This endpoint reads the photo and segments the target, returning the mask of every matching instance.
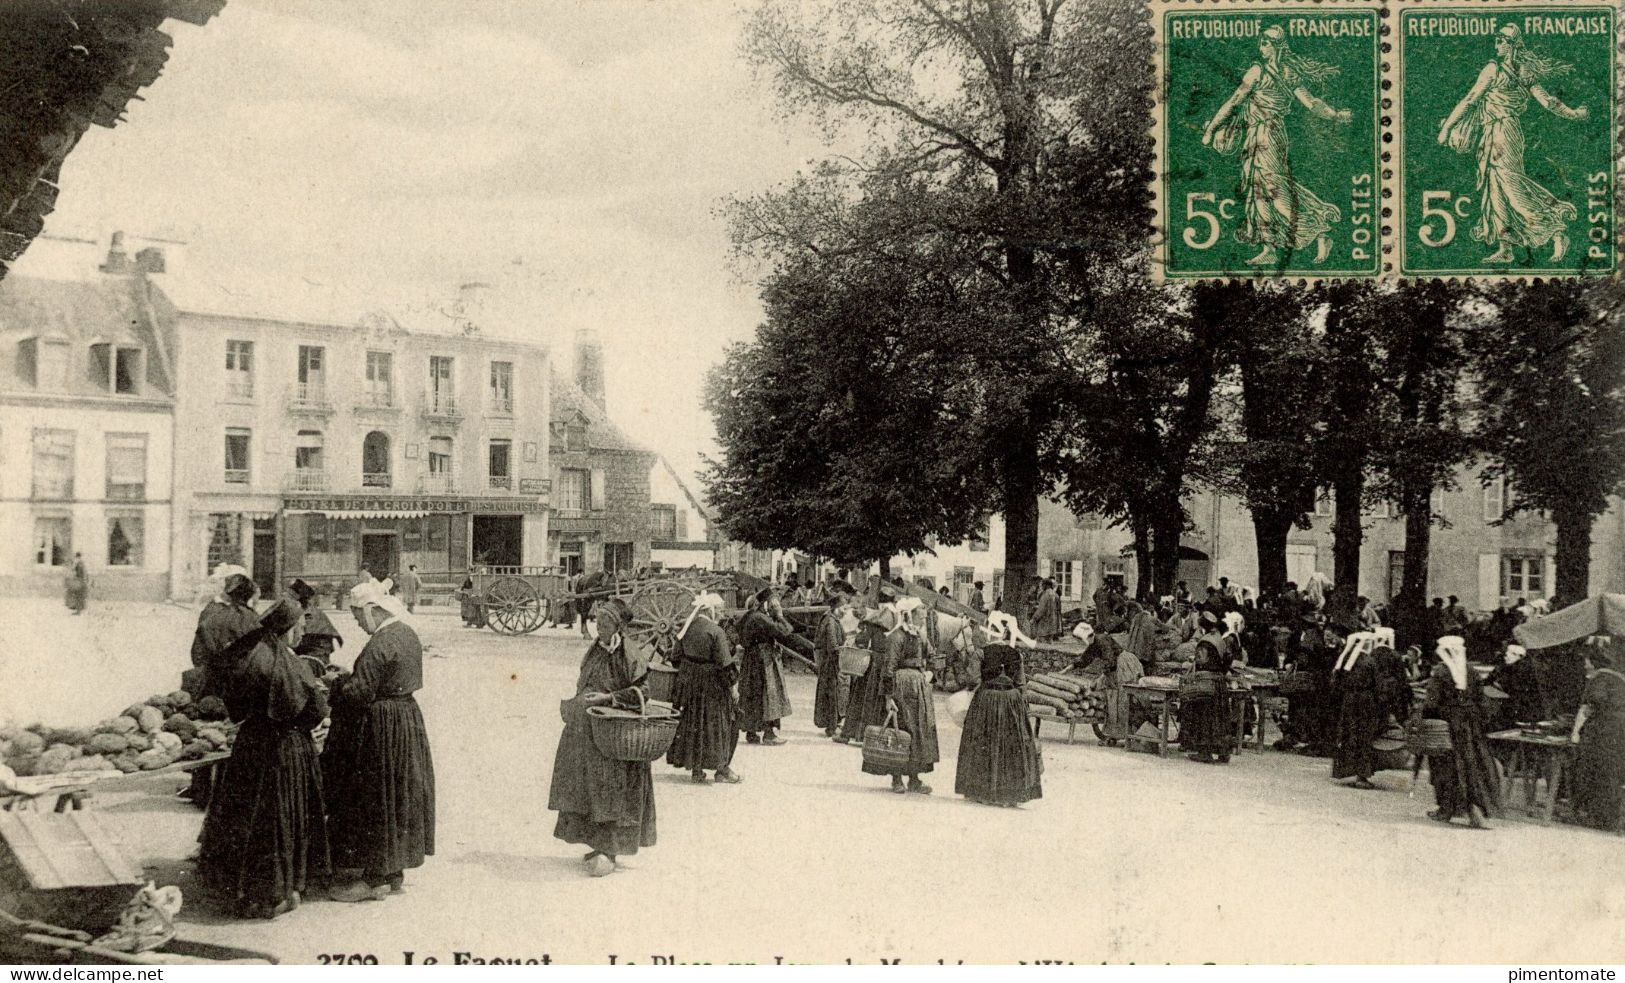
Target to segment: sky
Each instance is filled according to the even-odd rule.
[[[529,312],[523,332],[553,346],[559,368],[568,372],[576,328],[595,327],[606,346],[609,412],[628,433],[690,472],[715,447],[712,423],[700,405],[702,376],[728,342],[748,338],[761,317],[753,271],[734,262],[718,207],[728,195],[756,193],[787,181],[821,152],[815,129],[806,122],[783,117],[738,51],[748,5],[741,0],[228,0],[222,13],[203,27],[167,21],[174,43],[165,71],[116,129],[92,128],[66,163],[57,211],[47,220],[46,233],[105,238],[116,229],[183,240],[186,263],[228,283],[234,272],[287,276],[401,297],[474,279],[494,280]]]

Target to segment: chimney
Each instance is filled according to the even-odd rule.
[[[124,248],[124,233],[116,230],[112,235],[106,261],[100,268],[101,272],[113,274],[129,274],[133,268],[129,257]]]
[[[468,282],[460,285],[457,306],[457,312],[461,318],[464,334],[478,334],[489,315],[490,284],[483,282]]]
[[[143,274],[161,274],[165,272],[165,254],[163,249],[159,247],[149,247],[141,249],[136,255],[134,266],[136,272]]]
[[[590,328],[577,329],[575,345],[575,373],[577,387],[596,402],[602,411],[608,411],[605,389],[603,348],[596,331]]]

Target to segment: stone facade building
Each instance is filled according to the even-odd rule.
[[[576,337],[576,378],[573,383],[554,375],[549,435],[553,510],[547,544],[547,563],[567,574],[602,571],[627,575],[650,565],[650,474],[659,456],[630,440],[608,417],[604,384],[602,348],[594,333],[582,330]]]
[[[1428,596],[1457,596],[1468,609],[1487,610],[1525,598],[1549,597],[1555,588],[1555,529],[1541,517],[1524,514],[1502,520],[1509,498],[1503,483],[1481,487],[1474,468],[1465,468],[1456,476],[1455,489],[1435,491],[1432,508],[1436,518],[1430,537]],[[1138,573],[1129,532],[1091,516],[1078,517],[1061,504],[1045,500],[1040,505],[1038,574],[1055,579],[1065,607],[1086,606],[1094,590],[1104,581],[1118,581],[1133,590]],[[1244,587],[1257,585],[1257,553],[1250,513],[1238,498],[1200,490],[1185,500],[1194,526],[1183,536],[1178,575],[1196,593],[1222,576]],[[990,522],[988,551],[969,544],[939,548],[932,554],[893,559],[892,569],[908,577],[958,587],[968,575],[984,581],[988,600],[996,597],[1003,580],[1003,522],[995,515]],[[1390,601],[1400,589],[1405,535],[1403,516],[1382,502],[1366,509],[1359,592],[1379,603]],[[1333,576],[1333,502],[1321,495],[1307,529],[1294,528],[1287,539],[1288,578],[1302,585],[1315,572]],[[1593,527],[1590,586],[1593,593],[1625,589],[1625,504],[1616,499],[1612,508]]]
[[[170,482],[175,380],[172,333],[153,313],[148,283],[135,264],[155,261],[156,253],[144,250],[132,259],[117,240],[109,262],[101,263],[97,243],[41,236],[0,289],[0,497],[0,593],[60,595],[75,553],[81,554],[90,579],[92,599],[163,600],[170,587]]]
[[[699,568],[706,570],[718,570],[717,558],[723,544],[710,512],[668,460],[661,455],[651,470],[651,499],[649,510],[651,545],[651,565],[667,569]]]

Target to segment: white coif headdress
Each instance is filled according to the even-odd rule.
[[[378,607],[394,618],[404,618],[407,614],[404,603],[397,597],[390,593],[393,583],[390,579],[381,581],[371,580],[360,583],[350,589],[349,594],[350,607]]]
[[[1448,670],[1457,689],[1467,690],[1467,670],[1465,640],[1460,636],[1444,636],[1437,641],[1436,653]]]
[[[685,636],[696,616],[703,610],[714,613],[723,609],[724,602],[720,595],[713,592],[705,592],[697,595],[692,602],[692,608],[677,636],[680,641]]]

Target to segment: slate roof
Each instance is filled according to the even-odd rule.
[[[566,422],[577,413],[586,420],[589,448],[596,450],[625,451],[646,454],[652,458],[657,456],[654,452],[633,441],[611,420],[601,406],[571,381],[555,372],[551,374],[552,401],[551,422]]]
[[[18,375],[19,340],[30,337],[58,337],[70,342],[67,395],[107,396],[107,388],[91,381],[87,371],[90,345],[95,341],[137,345],[145,351],[146,378],[140,394],[149,398],[173,396],[168,353],[173,352],[173,336],[169,325],[155,321],[144,300],[145,285],[139,277],[97,274],[81,279],[63,279],[14,275],[0,282],[0,391],[33,392],[35,387]]]

